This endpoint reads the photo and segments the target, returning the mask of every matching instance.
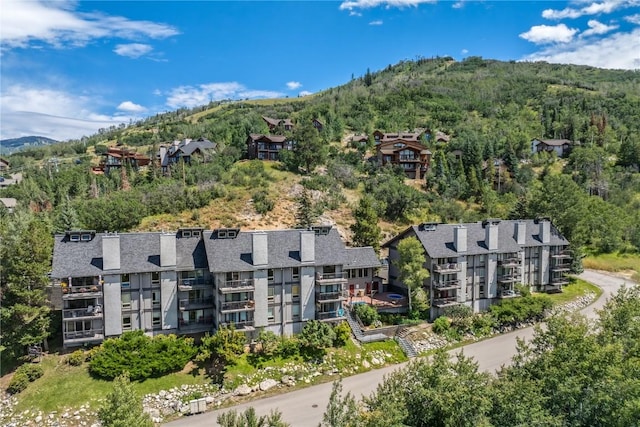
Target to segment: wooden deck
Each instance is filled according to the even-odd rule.
[[[368,295],[359,296],[356,292],[356,296],[348,297],[347,302],[350,304],[366,303],[372,305],[378,310],[391,309],[397,309],[401,308],[408,307],[408,301],[406,296],[401,299],[392,299],[387,296],[390,294],[394,294],[394,292],[385,292],[387,293],[375,294],[372,297]]]

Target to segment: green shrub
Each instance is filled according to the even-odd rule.
[[[274,200],[269,197],[268,191],[262,189],[254,192],[252,196],[254,207],[257,213],[263,215],[270,211],[274,208],[275,204]]]
[[[66,362],[70,365],[75,366],[79,366],[86,361],[86,355],[84,350],[79,349],[75,351],[68,356],[67,355]]]
[[[27,388],[29,382],[29,378],[26,374],[22,372],[16,371],[11,380],[7,388],[7,392],[11,394],[16,394],[22,391]]]
[[[150,338],[141,331],[125,332],[120,338],[112,338],[105,340],[101,346],[95,352],[89,364],[89,370],[91,374],[101,378],[112,379],[126,372],[130,375],[131,379],[142,379],[161,376],[181,369],[194,356],[197,351],[193,344],[193,339],[171,335],[160,335]]]
[[[379,320],[379,314],[375,308],[367,304],[357,304],[354,309],[355,313],[360,320],[364,326],[368,326],[375,322],[375,321]]]
[[[29,363],[22,365],[16,370],[16,374],[23,374],[27,377],[29,382],[32,382],[41,377],[44,373],[44,369],[40,365]]]
[[[447,317],[443,316],[441,316],[436,319],[435,320],[432,327],[433,332],[437,334],[441,334],[441,335],[445,334],[449,331],[450,327],[450,321]]]
[[[554,302],[546,295],[544,296],[528,296],[506,300],[504,300],[499,304],[491,306],[489,310],[491,314],[499,326],[511,325],[534,320],[541,320],[546,310],[550,309]]]
[[[334,327],[334,332],[336,336],[334,342],[334,346],[338,347],[343,346],[347,343],[351,336],[351,329],[349,325],[346,321],[342,321]]]
[[[283,358],[287,358],[292,357],[299,354],[299,343],[296,337],[282,337],[280,341],[278,346],[277,353]]]
[[[477,314],[473,316],[471,329],[474,335],[478,337],[482,337],[490,335],[495,325],[495,319],[491,315],[485,314]]]

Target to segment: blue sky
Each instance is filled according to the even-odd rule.
[[[459,60],[472,56],[503,60],[544,60],[550,62],[584,64],[605,68],[640,69],[640,0],[512,1],[372,0],[318,1],[178,1],[26,1],[3,0],[0,6],[0,139],[38,134],[60,140],[92,135],[99,129],[183,107],[193,107],[220,99],[294,97],[341,85],[369,70],[375,71],[405,59],[449,55]]]

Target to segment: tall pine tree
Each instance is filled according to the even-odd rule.
[[[373,201],[370,196],[365,196],[360,199],[358,207],[354,210],[354,216],[356,221],[350,228],[353,233],[353,243],[357,246],[372,246],[377,253],[380,250],[381,230],[378,224],[378,215],[373,205]]]

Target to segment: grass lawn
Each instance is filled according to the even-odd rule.
[[[637,282],[640,282],[640,254],[615,253],[613,254],[605,254],[593,255],[586,257],[583,261],[583,266],[586,268],[605,271],[613,272],[632,271],[631,279]]]
[[[77,408],[84,404],[88,404],[94,410],[98,408],[100,399],[103,399],[112,388],[112,382],[93,378],[88,373],[87,363],[77,367],[71,366],[63,362],[63,356],[53,355],[47,355],[41,363],[45,371],[44,376],[30,384],[24,391],[19,394],[19,402],[16,409],[20,411],[27,409],[35,408],[46,412]],[[139,382],[132,382],[136,391],[140,396],[150,393],[168,389],[185,384],[203,384],[209,381],[202,375],[193,375],[186,373],[174,373],[158,378],[149,379]]]
[[[585,281],[578,279],[573,279],[571,283],[563,288],[563,292],[550,294],[543,293],[535,294],[533,295],[545,295],[550,297],[555,305],[563,304],[571,301],[589,292],[592,292],[596,294],[596,300],[602,293],[601,289],[594,285]]]

